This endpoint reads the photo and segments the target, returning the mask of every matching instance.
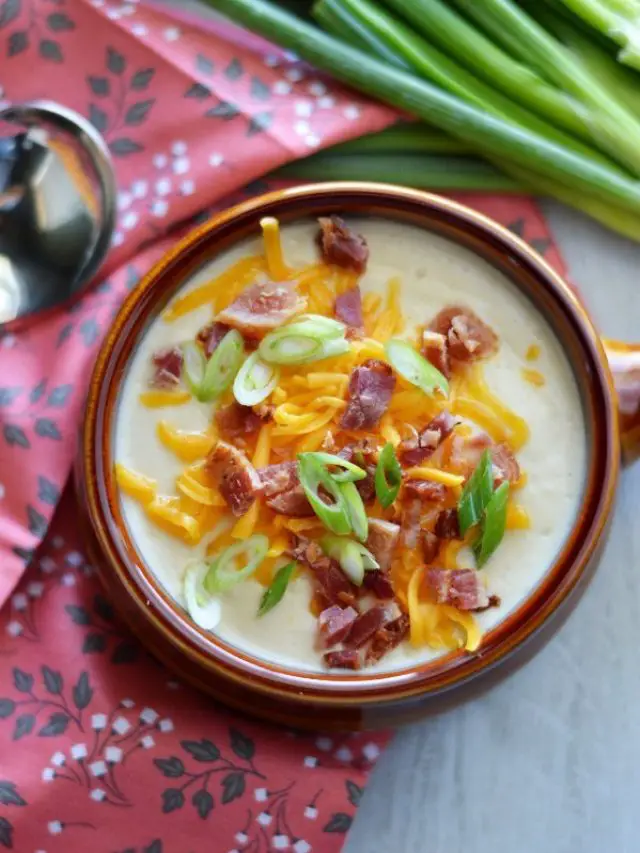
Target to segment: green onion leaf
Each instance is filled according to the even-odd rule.
[[[489,451],[485,450],[477,466],[465,486],[458,502],[458,517],[461,534],[464,536],[471,527],[481,522],[485,510],[491,499],[493,492],[493,467]]]
[[[209,570],[208,564],[203,560],[196,560],[189,563],[186,568],[183,581],[183,591],[186,603],[186,608],[191,618],[197,625],[205,630],[213,630],[220,621],[222,610],[220,602],[207,593],[203,585],[205,576]]]
[[[340,484],[336,483],[327,468],[307,453],[298,454],[299,468],[299,480],[315,514],[329,530],[340,535],[347,534],[352,530],[347,505],[340,489]],[[333,502],[328,504],[319,493],[320,485]]]
[[[385,353],[390,363],[397,372],[409,382],[419,388],[425,393],[432,396],[436,390],[447,398],[449,394],[449,383],[442,373],[416,351],[408,342],[397,339],[392,339],[385,344]]]
[[[234,397],[241,405],[252,406],[264,401],[272,392],[278,384],[280,377],[280,370],[275,366],[268,364],[261,359],[257,350],[247,358],[236,375],[233,386]]]
[[[186,341],[181,347],[183,358],[184,373],[187,386],[191,394],[198,399],[206,365],[206,360],[201,348],[193,341]]]
[[[258,616],[261,616],[268,612],[280,602],[284,595],[296,567],[296,562],[292,561],[278,569],[270,585],[265,591],[261,599],[258,611]]]
[[[368,534],[368,519],[362,498],[354,482],[345,482],[340,485],[340,489],[346,503],[348,514],[352,529],[357,539],[362,542],[366,541]]]
[[[349,461],[337,455],[319,451],[317,452],[309,452],[304,455],[314,459],[320,463],[331,468],[335,467],[343,469],[337,472],[330,470],[331,475],[336,483],[340,483],[358,481],[366,478],[366,471]]]
[[[495,491],[486,507],[481,533],[472,546],[478,568],[482,568],[501,543],[506,529],[507,505],[509,494],[509,483],[504,481]]]
[[[209,359],[205,369],[198,398],[203,402],[210,402],[222,394],[232,383],[241,365],[244,354],[244,342],[242,336],[237,330],[233,329],[227,333]]]
[[[265,557],[269,547],[269,541],[267,537],[261,534],[256,534],[245,540],[239,541],[228,547],[211,563],[207,574],[204,580],[204,588],[211,593],[224,592],[254,574],[256,570]],[[241,568],[236,568],[236,561],[240,556],[245,556],[246,562]]]
[[[398,494],[402,480],[402,470],[396,455],[394,447],[391,443],[387,443],[380,454],[377,465],[374,478],[376,495],[383,508],[388,508],[394,501]]]
[[[260,344],[258,351],[265,361],[277,364],[305,364],[345,352],[350,346],[344,338],[345,327],[327,318],[314,315],[306,315],[306,319],[297,320],[267,334]],[[337,330],[337,325],[342,327]]]

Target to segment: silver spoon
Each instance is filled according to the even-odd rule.
[[[110,156],[104,140],[88,121],[73,111],[49,101],[34,101],[0,110],[0,120],[17,125],[16,136],[0,138],[0,328],[49,309],[69,299],[89,283],[99,268],[110,246],[116,215],[116,184]]]

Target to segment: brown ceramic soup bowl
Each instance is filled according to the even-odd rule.
[[[155,266],[125,302],[100,351],[90,385],[76,475],[93,558],[108,592],[126,621],[151,651],[183,678],[233,708],[296,727],[318,729],[357,729],[397,723],[439,709],[489,685],[493,680],[526,660],[556,628],[576,603],[596,565],[610,516],[619,468],[621,445],[630,459],[639,446],[640,365],[637,349],[620,344],[603,344],[583,307],[563,280],[525,242],[485,216],[449,200],[407,188],[363,183],[326,183],[271,193],[220,213],[185,238]],[[485,636],[477,653],[458,651],[401,671],[346,674],[297,672],[247,654],[195,626],[157,581],[137,551],[124,520],[114,476],[113,434],[120,385],[141,334],[185,281],[204,264],[241,239],[257,234],[259,219],[269,214],[284,223],[331,213],[380,217],[416,225],[469,249],[505,274],[548,321],[570,361],[581,398],[587,436],[587,466],[581,507],[559,553],[542,580],[521,603]]]

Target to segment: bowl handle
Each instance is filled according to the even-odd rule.
[[[622,452],[623,461],[628,464],[640,457],[640,344],[629,344],[617,341],[605,339],[603,342],[613,376],[618,398]]]

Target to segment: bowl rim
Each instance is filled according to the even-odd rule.
[[[185,236],[155,264],[125,300],[98,353],[88,391],[79,470],[91,528],[105,561],[99,570],[109,573],[126,591],[133,606],[171,644],[213,674],[269,695],[317,705],[365,705],[446,691],[497,665],[537,634],[578,585],[602,535],[610,513],[619,470],[619,439],[614,387],[602,343],[586,311],[563,278],[521,238],[483,214],[442,196],[399,186],[366,182],[332,182],[306,185],[270,192],[223,210]],[[181,287],[171,273],[186,262],[181,281],[254,229],[261,215],[279,216],[283,221],[350,209],[364,213],[389,214],[389,218],[410,220],[437,234],[440,226],[460,231],[458,242],[488,260],[489,248],[503,256],[502,271],[523,291],[525,275],[531,280],[529,296],[555,310],[571,330],[585,363],[568,354],[581,394],[589,398],[592,435],[582,510],[557,557],[543,579],[515,609],[484,636],[478,652],[452,651],[429,662],[387,672],[341,675],[293,670],[254,657],[191,624],[180,607],[161,587],[136,553],[120,514],[110,457],[111,431],[115,415],[118,379],[122,376],[134,343],[160,308]]]

